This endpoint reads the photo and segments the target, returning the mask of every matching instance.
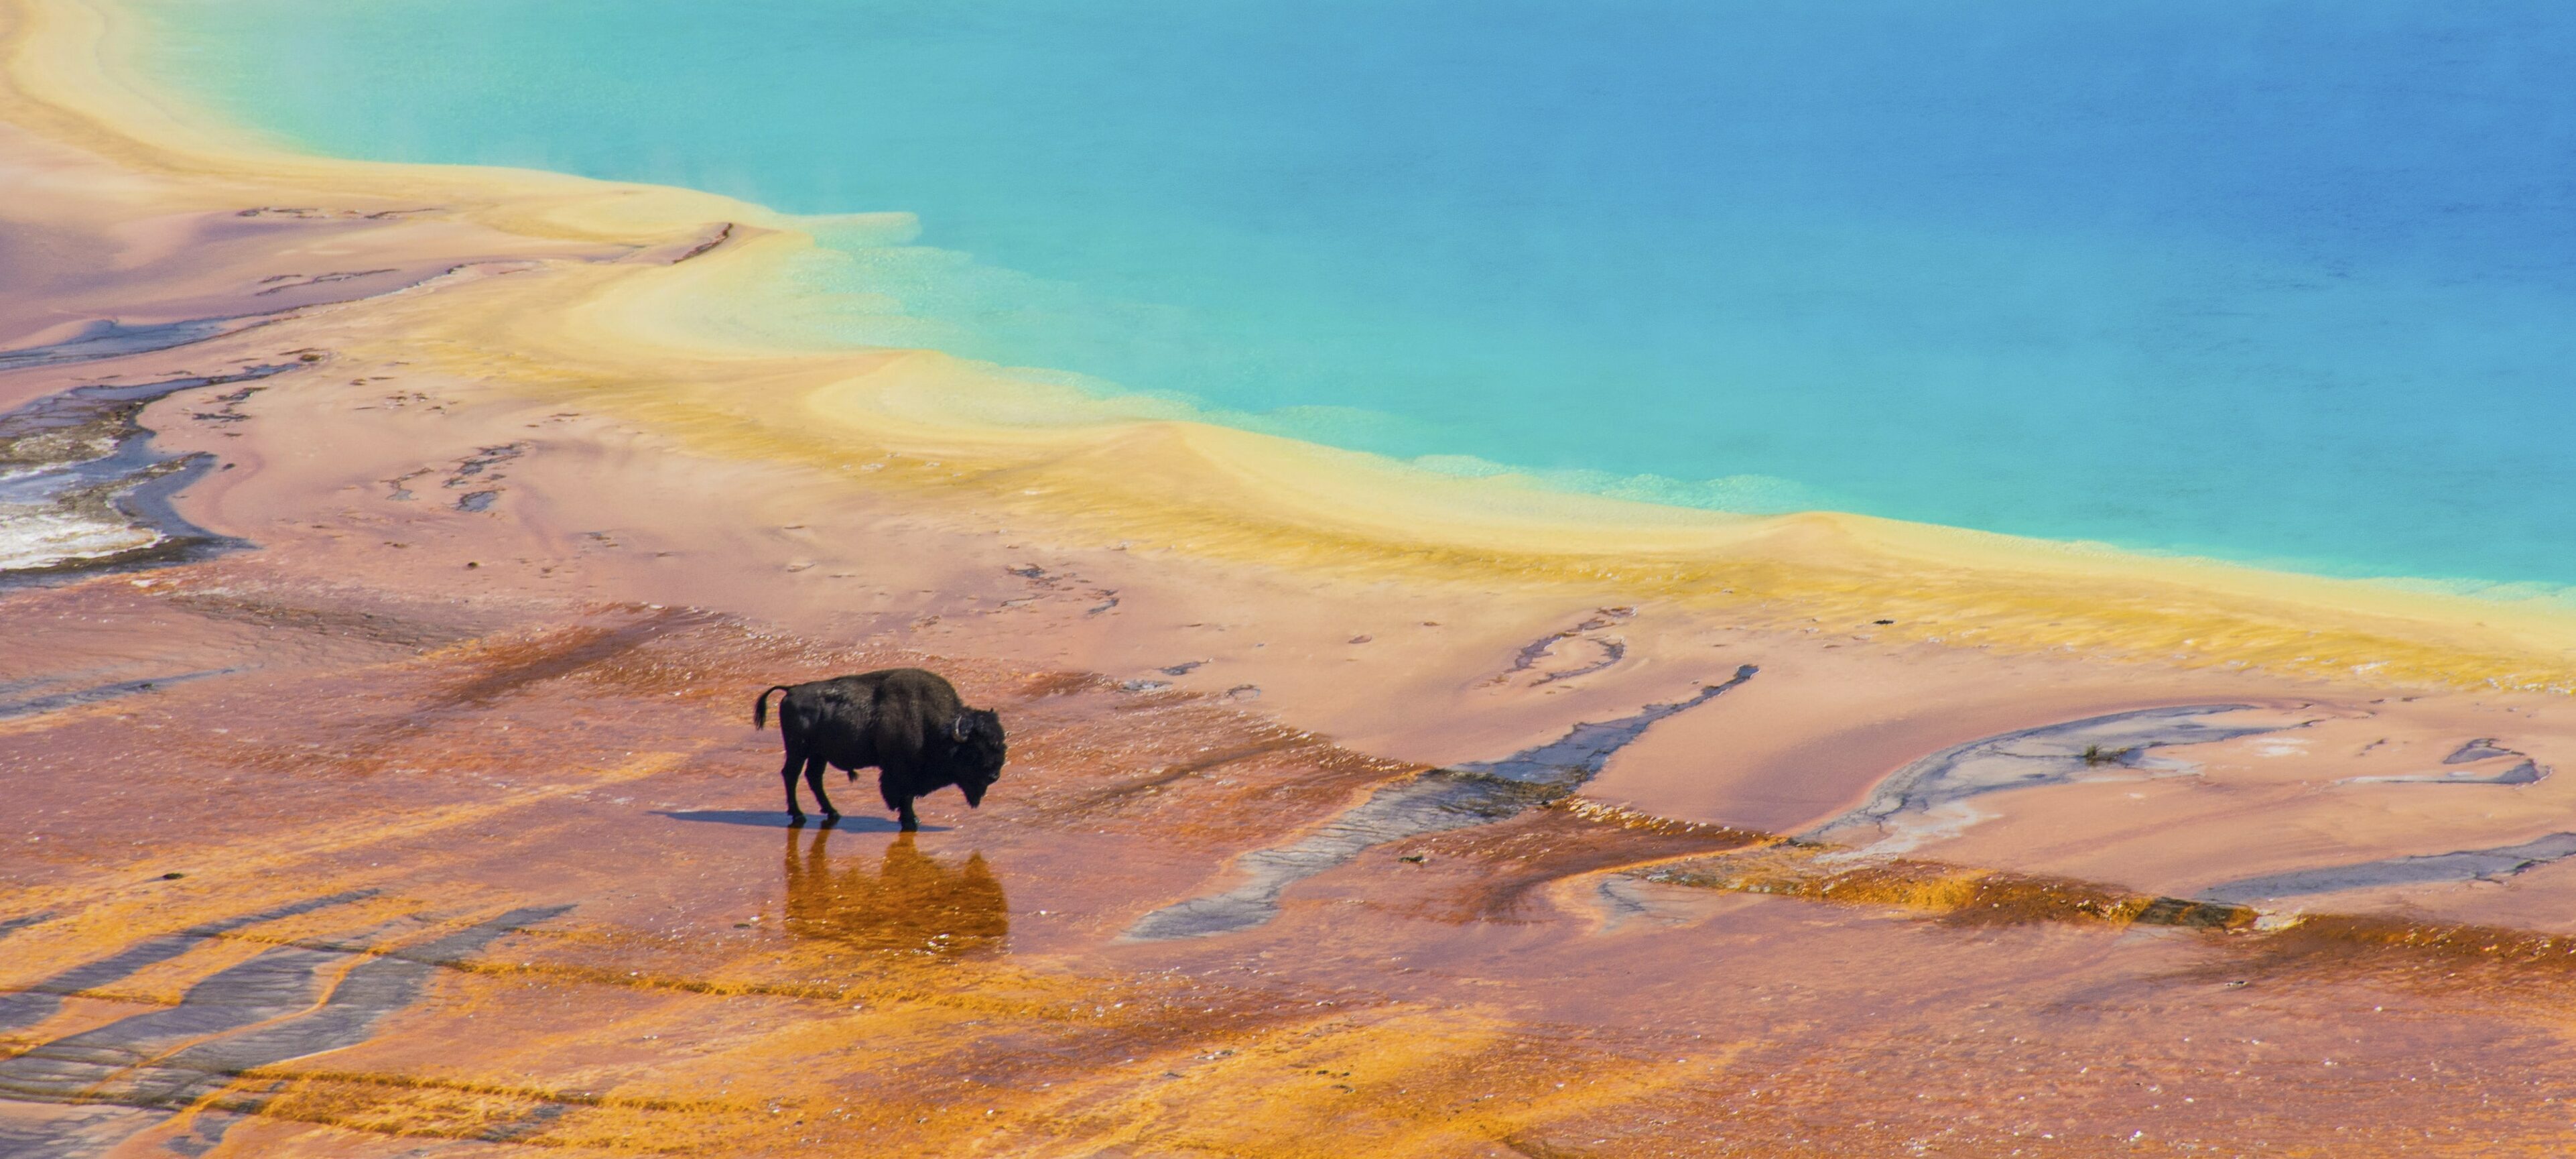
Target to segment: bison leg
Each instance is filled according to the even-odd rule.
[[[887,808],[898,813],[901,830],[906,831],[917,831],[918,823],[913,808],[914,794],[899,790],[898,785],[906,782],[899,779],[895,771],[880,765],[879,770],[878,785],[881,797]]]
[[[836,823],[840,818],[840,814],[830,801],[825,791],[824,780],[827,763],[820,755],[808,759],[804,768],[805,781],[826,817],[825,824]]]
[[[805,818],[800,806],[797,793],[797,779],[799,768],[806,763],[803,754],[791,748],[787,754],[781,775],[784,783],[787,811],[791,819],[791,824],[802,824]]]

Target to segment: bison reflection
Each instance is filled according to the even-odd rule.
[[[897,834],[874,869],[856,860],[835,871],[826,849],[834,830],[816,829],[799,856],[797,831],[789,830],[786,847],[786,928],[792,936],[833,942],[861,950],[919,953],[946,956],[984,956],[1001,952],[1008,934],[1008,910],[1003,888],[978,852],[956,867],[919,852],[912,833]]]

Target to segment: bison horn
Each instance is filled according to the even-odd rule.
[[[951,732],[953,741],[962,743],[968,740],[971,732],[971,716],[961,713],[952,723]]]

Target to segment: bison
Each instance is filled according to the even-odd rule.
[[[782,774],[791,824],[805,820],[796,792],[799,768],[829,824],[841,817],[824,792],[823,774],[826,764],[845,770],[854,781],[859,768],[877,767],[882,801],[898,814],[902,831],[918,830],[913,800],[952,784],[961,789],[970,807],[977,807],[1000,773],[1007,753],[1004,731],[996,711],[968,708],[948,680],[924,669],[900,668],[766,689],[755,699],[754,728],[765,727],[770,694],[783,692],[778,715],[786,752]]]

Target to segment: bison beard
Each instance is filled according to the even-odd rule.
[[[859,768],[879,768],[879,787],[886,806],[897,813],[903,831],[918,829],[913,801],[940,788],[956,785],[974,808],[1000,775],[1007,744],[997,712],[967,707],[948,680],[922,669],[902,668],[766,689],[755,700],[754,727],[766,726],[769,696],[783,691],[778,716],[787,757],[781,771],[791,823],[805,820],[796,789],[799,770],[829,824],[841,817],[824,791],[823,770],[827,764],[855,775]]]

